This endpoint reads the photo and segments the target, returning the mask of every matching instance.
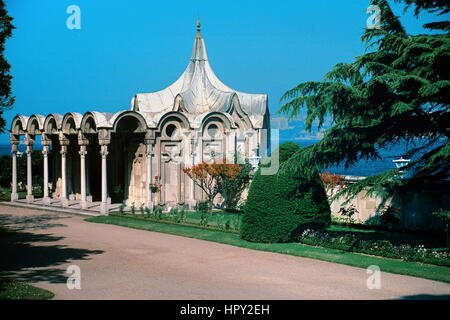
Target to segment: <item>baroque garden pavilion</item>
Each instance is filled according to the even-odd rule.
[[[212,152],[232,163],[236,154],[243,158],[249,158],[255,165],[265,152],[270,140],[270,122],[267,95],[245,93],[231,89],[220,81],[212,70],[207,55],[204,40],[200,32],[200,25],[197,20],[197,32],[188,66],[178,80],[163,90],[151,93],[138,93],[131,100],[131,108],[114,113],[91,111],[85,113],[69,112],[64,115],[53,113],[46,116],[35,114],[28,116],[16,115],[11,123],[10,140],[12,147],[12,188],[11,201],[18,201],[17,176],[17,159],[18,145],[22,135],[27,148],[27,203],[37,203],[32,194],[31,154],[36,136],[40,135],[43,148],[44,173],[43,198],[38,200],[44,205],[57,202],[59,206],[68,207],[78,204],[81,209],[98,206],[101,213],[108,214],[111,203],[152,207],[155,202],[172,206],[187,204],[192,207],[199,200],[203,199],[202,191],[182,171],[183,166],[191,166],[202,161],[210,161]],[[161,177],[162,191],[153,195],[148,185],[154,181],[154,176]]]

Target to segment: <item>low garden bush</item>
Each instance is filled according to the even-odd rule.
[[[331,221],[331,214],[324,187],[318,174],[309,180],[297,173],[293,173],[289,171],[272,175],[262,175],[260,168],[271,164],[261,164],[250,185],[247,199],[244,206],[240,234],[242,239],[253,242],[288,242],[297,241],[303,230],[307,228],[323,228],[329,225]],[[296,152],[301,149],[297,144],[289,142],[281,145],[278,150],[280,166]]]
[[[362,253],[390,258],[399,259],[406,261],[412,261],[432,264],[446,266],[450,266],[450,255],[448,250],[441,250],[426,248],[422,245],[413,246],[409,244],[394,245],[388,240],[378,240],[374,241],[361,239],[352,234],[332,236],[329,232],[321,230],[316,230],[308,229],[303,231],[300,238],[300,243],[311,245]]]
[[[139,220],[143,220],[173,224],[177,224],[205,229],[215,230],[228,232],[237,233],[240,221],[240,215],[235,213],[231,213],[224,211],[220,211],[211,213],[207,210],[201,211],[188,211],[184,208],[173,208],[168,212],[163,212],[163,206],[155,206],[155,207],[152,213],[140,214],[132,214],[131,212],[127,213],[119,211],[115,213],[110,213],[111,216],[117,216]]]

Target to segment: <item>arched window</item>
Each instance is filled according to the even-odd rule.
[[[176,125],[172,124],[170,124],[166,127],[165,132],[168,138],[169,137],[176,137],[178,132]]]
[[[216,124],[213,123],[208,126],[207,131],[208,135],[212,138],[215,138],[219,133],[219,129]]]

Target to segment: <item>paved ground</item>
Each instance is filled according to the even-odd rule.
[[[193,239],[114,226],[84,222],[82,216],[11,207],[0,205],[0,225],[20,230],[19,234],[8,242],[0,241],[1,258],[0,265],[2,271],[55,293],[55,299],[381,299],[404,298],[450,298],[450,284],[386,273],[381,274],[381,290],[368,290],[366,284],[368,275],[364,269],[293,256],[257,251]],[[65,272],[69,265],[78,265],[81,270],[81,290],[68,290],[66,283],[69,274]]]

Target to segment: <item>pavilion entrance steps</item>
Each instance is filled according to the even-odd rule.
[[[93,216],[98,216],[102,215],[100,211],[101,211],[101,201],[87,202],[87,207],[84,209],[81,208],[81,200],[68,200],[67,206],[63,206],[61,200],[51,198],[49,203],[44,203],[43,198],[37,198],[30,202],[25,199],[20,199],[13,202],[1,202],[4,204],[19,207],[34,209],[53,211],[71,213]],[[118,212],[121,204],[114,203],[109,205],[108,212]]]

